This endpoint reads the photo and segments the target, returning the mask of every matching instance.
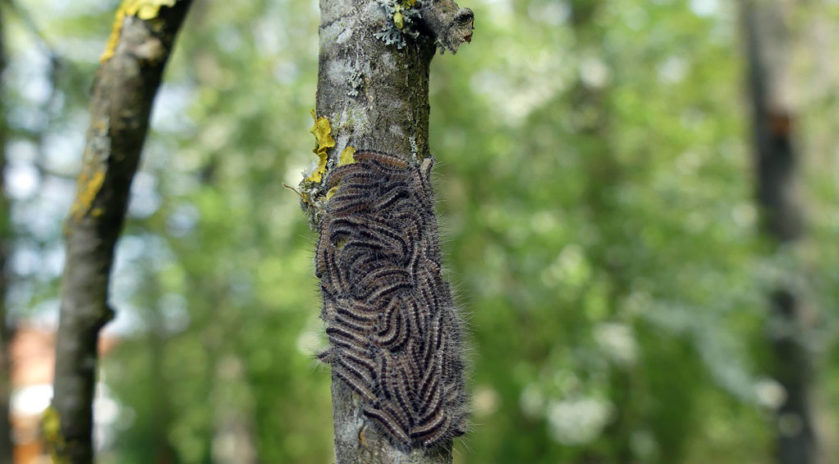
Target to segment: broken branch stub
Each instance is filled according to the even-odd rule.
[[[422,21],[436,38],[441,47],[455,53],[463,42],[471,42],[474,25],[474,14],[470,8],[461,8],[453,0],[426,0],[420,9]]]

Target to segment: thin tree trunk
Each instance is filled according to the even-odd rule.
[[[304,202],[313,223],[318,224],[327,205],[327,189],[322,180],[346,156],[352,159],[351,147],[360,150],[375,150],[395,155],[414,169],[430,157],[428,142],[428,83],[430,62],[438,45],[454,52],[462,42],[471,40],[473,17],[471,10],[459,8],[452,0],[427,0],[421,5],[410,0],[390,0],[383,2],[372,0],[321,0],[320,55],[317,97],[317,120],[315,134],[319,141],[317,151],[329,162],[302,183]],[[399,444],[387,438],[362,412],[363,401],[360,395],[339,377],[335,360],[331,360],[333,367],[332,387],[336,464],[379,463],[451,463],[451,440],[430,450],[422,446]]]
[[[749,71],[749,80],[753,110],[753,128],[757,202],[761,210],[763,232],[776,249],[790,245],[799,240],[803,232],[802,220],[794,196],[794,180],[796,157],[794,134],[796,119],[789,96],[784,93],[789,82],[788,74],[791,68],[789,30],[785,21],[783,2],[756,2],[745,0],[744,13]],[[804,342],[806,329],[802,316],[802,303],[794,288],[779,283],[769,296],[772,326],[784,328],[769,332],[775,376],[786,392],[786,397],[776,414],[776,455],[778,464],[808,464],[816,461],[816,441],[810,405],[809,391],[812,374],[811,357]]]
[[[147,129],[152,103],[177,32],[192,0],[148,0],[144,2],[125,2],[117,13],[114,31],[96,77],[90,123],[76,197],[66,227],[66,260],[62,281],[60,320],[57,337],[54,399],[45,421],[47,444],[56,462],[89,463],[93,462],[92,424],[92,405],[96,379],[98,333],[114,314],[107,304],[108,286],[115,245],[123,224],[131,181],[136,170]]]
[[[590,116],[575,125],[571,143],[579,149],[585,164],[587,187],[581,199],[587,207],[590,221],[598,230],[600,245],[587,250],[596,268],[601,270],[609,283],[608,302],[614,316],[621,300],[629,290],[631,277],[625,269],[625,264],[614,258],[607,245],[624,239],[614,236],[621,228],[615,226],[612,218],[619,214],[621,208],[615,205],[616,191],[622,187],[624,172],[615,152],[612,134],[614,128],[613,115],[609,107],[615,73],[614,60],[603,46],[607,31],[601,18],[607,2],[600,0],[577,0],[570,2],[569,24],[574,35],[574,52],[578,54],[578,59],[591,50],[600,50],[598,57],[609,74],[602,82],[589,82],[581,71],[569,89],[569,97],[573,114],[585,114]],[[637,424],[632,367],[614,365],[610,372],[610,382],[615,410],[612,419],[604,433],[610,437],[609,447],[602,447],[588,456],[593,461],[632,463],[631,435]],[[665,453],[670,447],[661,446]]]
[[[148,311],[145,315],[148,326],[147,342],[149,353],[149,370],[148,383],[150,387],[150,403],[151,417],[149,434],[151,438],[149,445],[152,450],[152,464],[176,464],[180,462],[177,452],[170,439],[171,428],[173,413],[170,397],[170,380],[165,370],[169,337],[165,323],[164,314],[160,297],[161,292],[160,285],[157,275],[152,272],[144,272],[147,285],[142,289],[147,298]]]
[[[6,135],[4,97],[0,95],[0,464],[12,464],[13,454],[12,431],[10,417],[11,371],[10,348],[12,332],[7,320],[6,300],[7,280],[6,267],[7,255],[11,239],[10,214],[10,203],[5,194],[4,176],[5,170],[5,155]],[[3,91],[3,76],[6,62],[4,37],[5,37],[3,9],[0,4],[0,94]]]
[[[226,446],[213,446],[213,462],[220,464],[257,464],[259,460],[252,419],[253,415],[249,402],[231,397],[230,392],[242,387],[245,382],[244,362],[235,354],[227,354],[222,357],[215,367],[211,397],[214,404],[219,405],[214,409],[213,426],[213,444],[224,443]]]

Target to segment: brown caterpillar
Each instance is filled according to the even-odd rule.
[[[396,156],[375,151],[361,150],[354,154],[355,162],[335,168],[324,181],[328,188],[337,187],[335,194],[327,203],[316,251],[316,274],[320,278],[323,301],[322,317],[326,322],[330,348],[319,357],[331,365],[334,373],[361,397],[363,414],[400,448],[431,448],[465,433],[467,418],[461,323],[453,303],[449,285],[442,280],[438,231],[429,179],[431,160],[421,169]]]

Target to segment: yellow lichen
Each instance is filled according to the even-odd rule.
[[[73,220],[78,221],[89,211],[97,194],[100,190],[104,182],[105,176],[105,172],[101,169],[93,172],[92,174],[86,170],[79,175],[78,181],[77,192],[71,211],[71,216]]]
[[[100,58],[100,62],[104,63],[113,57],[115,51],[119,40],[124,19],[128,16],[135,16],[143,20],[150,20],[157,17],[161,6],[171,7],[175,5],[178,0],[124,0],[115,14],[115,19],[111,34],[107,42],[105,51]]]
[[[349,145],[342,150],[341,154],[340,152],[338,166],[340,166],[355,163],[354,156],[356,149]]]
[[[411,8],[415,6],[416,0],[400,0],[393,5],[394,12],[393,17],[394,24],[396,28],[401,30],[404,26],[404,16],[401,11]]]
[[[44,412],[42,417],[41,426],[45,443],[51,456],[51,460],[53,464],[64,464],[68,462],[67,457],[62,455],[65,447],[65,441],[61,431],[61,422],[59,413],[53,406],[49,406]]]
[[[354,147],[347,145],[342,151],[339,156],[338,166],[341,166],[354,163],[355,162],[354,155],[356,151]],[[337,186],[330,189],[326,194],[326,200],[330,199],[337,191],[338,187]]]
[[[331,199],[332,196],[334,196],[338,189],[337,185],[336,187],[331,188],[326,194],[326,198],[327,200]]]
[[[315,170],[304,180],[320,184],[326,171],[328,159],[327,150],[335,146],[335,141],[331,134],[331,127],[327,118],[323,117],[317,118],[313,109],[311,113],[315,123],[310,131],[316,139],[316,145],[313,151],[319,158],[319,163]]]

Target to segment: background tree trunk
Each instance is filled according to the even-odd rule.
[[[753,111],[754,163],[756,174],[756,195],[762,218],[762,230],[775,251],[794,244],[803,234],[802,219],[794,195],[794,177],[797,156],[794,135],[796,117],[789,92],[791,66],[790,7],[783,2],[756,2],[748,0],[743,3],[749,71],[749,81]],[[803,309],[800,297],[789,284],[778,283],[769,296],[771,313],[769,335],[775,379],[785,388],[786,396],[776,414],[776,454],[778,464],[808,464],[816,461],[816,441],[808,391],[812,380],[812,359],[804,342],[806,328],[803,318]]]
[[[5,193],[5,164],[6,126],[5,122],[6,112],[3,104],[5,97],[0,95],[0,464],[11,464],[13,460],[13,452],[12,433],[10,417],[11,373],[10,347],[12,332],[7,320],[6,301],[7,277],[6,268],[7,254],[10,247],[11,236],[10,217],[10,203]],[[3,5],[0,5],[0,94],[4,90],[3,82],[6,60],[5,54]]]
[[[334,148],[328,151],[328,169],[336,165],[340,154],[348,145],[357,149],[376,150],[406,157],[409,163],[416,164],[430,156],[428,144],[429,111],[428,92],[430,63],[437,45],[454,52],[462,42],[471,40],[472,26],[472,11],[460,8],[450,0],[427,0],[422,7],[422,24],[413,24],[421,34],[418,40],[403,36],[394,26],[395,14],[375,0],[321,0],[320,55],[317,95],[317,116],[328,118],[335,141]],[[406,452],[398,449],[372,427],[366,427],[361,413],[359,400],[350,388],[332,372],[332,392],[335,435],[336,464],[377,463],[451,463],[451,446],[430,453],[422,449]],[[309,213],[314,223],[318,208],[310,208]],[[394,2],[389,5],[406,5],[413,2]]]
[[[115,244],[121,230],[126,210],[130,185],[137,167],[148,124],[152,103],[177,32],[192,1],[179,0],[171,7],[160,6],[164,2],[150,0],[145,2],[126,2],[117,13],[115,28],[96,78],[90,122],[76,197],[66,228],[66,259],[62,281],[60,321],[57,337],[54,399],[45,423],[49,448],[58,462],[88,463],[93,461],[92,425],[92,406],[96,377],[98,335],[101,328],[114,314],[107,304],[108,285]]]
[[[624,263],[610,255],[610,244],[619,243],[626,239],[619,235],[620,228],[611,223],[620,211],[621,205],[617,203],[625,176],[614,146],[611,94],[616,73],[614,60],[603,44],[606,39],[607,28],[603,26],[602,19],[605,2],[598,0],[576,0],[570,2],[569,22],[575,38],[573,51],[580,62],[586,54],[594,55],[604,70],[601,82],[586,76],[582,63],[567,97],[572,101],[574,114],[586,115],[574,128],[571,144],[583,154],[587,183],[581,201],[587,207],[591,222],[596,230],[600,246],[590,248],[591,258],[595,268],[602,272],[609,285],[608,299],[611,316],[616,317],[621,301],[631,290],[630,276]],[[631,434],[637,428],[636,407],[633,398],[634,388],[632,367],[614,366],[610,372],[610,384],[614,398],[614,416],[605,433],[612,437],[610,449],[604,449],[600,456],[592,456],[593,460],[618,463],[632,463]]]

